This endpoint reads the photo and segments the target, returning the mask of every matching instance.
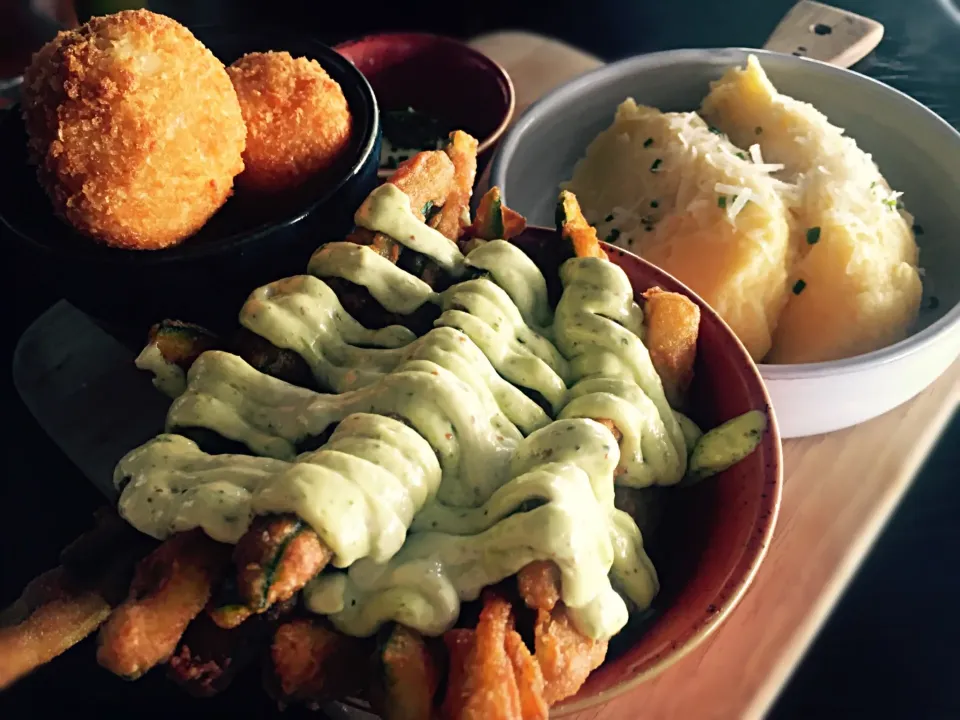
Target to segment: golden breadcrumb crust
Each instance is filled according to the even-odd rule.
[[[58,212],[82,232],[106,244],[121,248],[158,249],[173,245],[196,232],[231,195],[234,177],[243,170],[242,154],[246,132],[237,98],[223,64],[185,28],[171,19],[142,9],[96,18],[76,29],[62,32],[35,55],[24,76],[23,109],[31,156],[38,167],[38,176]]]
[[[244,156],[245,170],[237,182],[243,187],[262,192],[274,192],[294,187],[333,165],[347,149],[352,129],[352,119],[347,102],[338,83],[330,77],[317,61],[304,58],[294,58],[287,52],[248,53],[228,67],[228,72],[237,93],[248,133]]]

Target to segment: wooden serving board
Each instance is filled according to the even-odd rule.
[[[627,720],[641,714],[645,720],[759,718],[765,713],[838,599],[960,401],[960,361],[927,390],[907,404],[866,424],[824,436],[785,441],[785,487],[778,528],[766,559],[750,591],[726,623],[705,644],[649,682],[599,708],[577,714],[577,720]],[[96,486],[109,493],[112,468],[123,452],[160,430],[165,401],[133,367],[133,354],[63,301],[39,318],[22,338],[14,360],[14,384],[39,423]],[[550,89],[601,64],[600,60],[556,41],[519,31],[478,37],[472,44],[505,66],[516,86],[518,114]],[[338,717],[371,717],[350,711]]]
[[[653,679],[600,708],[577,713],[576,720],[648,720],[760,718],[766,713],[818,632],[913,479],[926,456],[960,404],[960,361],[954,363],[932,386],[908,403],[865,424],[826,435],[784,441],[784,490],[778,525],[766,558],[750,590],[732,615],[702,646]],[[478,37],[471,44],[498,62],[509,72],[516,87],[518,114],[543,93],[603,63],[598,59],[557,41],[520,31]],[[822,60],[841,56],[832,48],[824,48]],[[880,37],[871,29],[870,49]]]

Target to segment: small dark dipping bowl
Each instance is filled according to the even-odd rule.
[[[352,61],[369,80],[384,114],[410,108],[435,120],[448,131],[459,129],[467,131],[479,141],[478,160],[481,166],[489,157],[494,146],[509,124],[515,110],[515,92],[509,76],[501,66],[485,55],[455,39],[424,33],[382,33],[344,42],[336,46],[336,50]],[[393,170],[384,168],[380,177],[387,177]]]
[[[354,211],[377,183],[380,148],[380,120],[377,102],[369,83],[353,64],[324,44],[277,29],[238,30],[221,27],[192,28],[193,32],[226,66],[248,52],[277,50],[317,60],[342,89],[354,119],[351,144],[339,167],[290,192],[267,199],[238,190],[198,233],[172,248],[152,251],[121,250],[103,246],[75,231],[54,212],[27,159],[26,135],[18,106],[0,118],[0,173],[9,192],[0,193],[0,228],[6,241],[21,244],[27,267],[16,268],[60,290],[65,298],[112,330],[145,333],[149,325],[167,317],[197,322],[216,328],[234,326],[241,305],[252,290],[268,282],[304,272],[311,253],[324,242],[343,238],[352,229]]]

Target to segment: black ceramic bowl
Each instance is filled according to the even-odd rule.
[[[341,86],[353,116],[353,136],[342,165],[327,175],[270,201],[238,191],[200,231],[174,248],[154,251],[121,250],[102,246],[83,236],[55,214],[27,159],[26,135],[18,107],[6,113],[0,121],[0,176],[7,191],[0,193],[0,226],[6,241],[21,244],[27,267],[16,268],[60,290],[65,298],[108,327],[145,330],[149,324],[167,317],[195,321],[215,328],[234,323],[240,306],[253,288],[279,278],[304,272],[311,252],[325,241],[341,239],[353,228],[353,212],[377,183],[381,133],[378,105],[370,85],[354,65],[323,43],[279,29],[193,28],[194,34],[226,65],[248,52],[282,50],[317,60]]]

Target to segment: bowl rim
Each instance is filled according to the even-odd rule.
[[[4,215],[0,214],[0,224],[10,232],[45,255],[57,255],[80,262],[142,266],[161,266],[216,256],[227,250],[239,251],[282,228],[293,226],[305,219],[319,207],[336,196],[346,184],[363,171],[379,141],[381,126],[380,111],[376,96],[366,78],[351,62],[314,36],[304,35],[296,38],[301,47],[311,47],[324,63],[336,63],[338,73],[345,75],[363,98],[366,105],[365,120],[365,132],[357,147],[355,160],[340,172],[335,183],[318,196],[301,204],[278,220],[263,222],[253,227],[196,245],[183,242],[168,248],[148,251],[119,248],[105,248],[96,243],[93,253],[88,245],[81,248],[55,248],[22,231],[10,223]],[[192,35],[217,32],[234,33],[248,32],[252,38],[270,39],[274,37],[291,37],[291,31],[283,26],[267,25],[254,30],[235,25],[212,23],[192,25],[188,29]],[[21,106],[17,103],[0,114],[0,124],[15,122]]]
[[[749,54],[757,55],[762,61],[764,57],[776,57],[778,61],[817,67],[816,71],[848,78],[853,82],[871,85],[890,97],[891,102],[905,103],[931,123],[947,140],[960,146],[960,132],[933,111],[905,93],[874,78],[811,58],[746,47],[726,47],[722,48],[691,48],[667,50],[633,56],[598,67],[554,89],[531,105],[510,129],[491,162],[490,186],[500,186],[505,204],[509,201],[504,186],[508,157],[515,153],[520,138],[540,115],[553,111],[556,105],[579,93],[602,77],[636,73],[661,69],[663,65],[678,65],[709,60],[727,60],[732,65],[742,63]],[[944,340],[950,332],[960,330],[960,301],[940,318],[922,330],[885,347],[848,358],[811,363],[779,364],[757,363],[762,378],[773,380],[798,380],[859,373],[867,369],[902,361],[909,356],[926,351],[932,346]]]
[[[687,296],[700,307],[701,323],[705,315],[719,327],[739,356],[743,373],[764,404],[769,422],[767,436],[772,447],[771,457],[764,467],[761,485],[766,494],[761,500],[752,530],[761,529],[758,545],[752,553],[746,549],[716,593],[723,598],[708,620],[685,630],[678,640],[665,653],[655,656],[646,667],[629,679],[588,697],[575,696],[557,706],[551,713],[561,717],[598,706],[631,691],[668,668],[696,649],[722,625],[738,605],[752,584],[771,546],[781,507],[784,481],[783,446],[775,411],[766,384],[744,345],[720,315],[691,289],[673,276],[628,250],[601,241],[601,246],[612,255],[619,255],[642,267],[646,275],[655,281]],[[527,229],[555,234],[555,229],[530,224]],[[629,656],[629,651],[614,662],[620,662]]]
[[[506,69],[497,61],[463,41],[453,37],[435,33],[395,31],[367,34],[337,43],[331,48],[339,53],[353,46],[379,39],[398,41],[405,39],[416,39],[429,40],[452,46],[456,46],[458,50],[478,59],[493,69],[494,73],[507,90],[507,106],[500,124],[483,139],[479,139],[478,154],[482,153],[491,148],[507,130],[515,112],[516,106],[516,93],[513,81]],[[387,169],[388,174],[394,172]]]

